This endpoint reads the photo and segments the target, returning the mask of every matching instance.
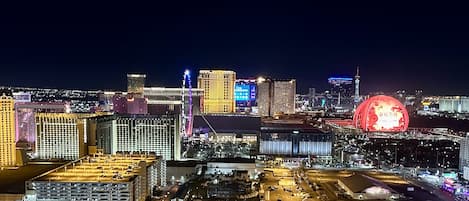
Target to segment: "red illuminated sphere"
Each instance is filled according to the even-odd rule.
[[[408,113],[406,109],[402,103],[396,99],[392,97],[382,95],[378,95],[370,98],[366,100],[358,106],[354,114],[353,121],[353,125],[357,128],[359,128],[366,132],[399,132],[406,131],[408,127],[409,121],[409,117]]]

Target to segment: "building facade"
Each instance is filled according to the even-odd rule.
[[[112,109],[115,114],[126,114],[128,111],[127,98],[127,94],[119,93],[117,93],[113,95],[112,100]]]
[[[334,135],[315,128],[307,127],[300,125],[280,125],[273,124],[269,125],[265,125],[261,128],[261,132],[259,142],[259,154],[293,156],[306,156],[311,155],[324,157],[328,157],[332,155],[333,139]]]
[[[96,145],[98,149],[107,154],[114,154],[118,152],[151,152],[163,157],[164,160],[180,160],[181,142],[181,138],[179,134],[179,117],[176,115],[133,115],[129,116],[123,115],[114,115],[112,116],[97,117],[96,136]]]
[[[7,93],[2,93],[0,96],[0,167],[7,167],[16,165],[16,144],[15,121],[14,100],[11,95],[7,95]]]
[[[258,95],[257,99],[259,114],[261,116],[273,116],[279,114],[295,114],[295,106],[296,84],[296,80],[275,80],[259,77],[257,83],[258,91]]]
[[[145,98],[141,97],[134,97],[127,99],[127,114],[135,114],[137,115],[148,114],[148,106],[147,101]]]
[[[164,161],[154,155],[116,154],[118,155],[100,155],[84,157],[38,176],[27,182],[26,189],[35,192],[38,201],[61,200],[99,200],[142,201],[148,199],[152,192],[153,187],[166,185],[165,170],[163,165]]]
[[[237,112],[246,113],[256,113],[256,109],[255,108],[257,105],[256,99],[257,95],[257,83],[255,79],[237,79],[235,84],[235,88],[234,92],[235,94],[236,110]]]
[[[34,152],[35,151],[36,133],[36,128],[35,113],[62,113],[66,112],[66,105],[63,103],[55,103],[33,102],[27,102],[15,100],[16,137],[17,137],[16,142],[17,141],[16,145],[19,148]]]
[[[235,113],[235,105],[234,90],[235,86],[236,74],[234,71],[220,70],[200,70],[198,80],[198,88],[204,89],[204,104],[202,109],[204,113]]]
[[[460,144],[459,163],[459,168],[463,173],[463,178],[469,180],[469,137],[467,136],[461,140],[460,139]]]
[[[145,74],[127,74],[128,84],[127,92],[138,97],[141,97],[142,93],[143,94],[146,76]]]
[[[154,87],[144,87],[144,97],[148,99],[149,113],[152,114],[181,114],[182,105],[182,99],[181,97],[183,93],[182,88],[176,88]],[[204,98],[204,89],[194,88],[193,87],[191,93],[189,93],[189,89],[185,88],[184,93],[185,98],[184,99],[184,113],[189,115],[189,104],[192,104],[192,114],[197,115],[201,113],[201,108],[203,108]],[[190,103],[189,95],[192,94],[192,103]]]
[[[36,127],[36,153],[38,158],[43,159],[56,159],[75,160],[85,155],[86,151],[85,145],[86,127],[85,115],[65,113],[35,113]]]
[[[469,112],[469,97],[455,96],[449,96],[447,97],[443,97],[439,98],[439,111],[443,112],[456,113],[465,113]]]

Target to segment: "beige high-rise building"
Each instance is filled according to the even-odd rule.
[[[36,140],[36,150],[38,158],[43,159],[59,159],[74,160],[86,155],[87,150],[85,146],[86,138],[87,135],[86,122],[84,118],[94,116],[89,114],[51,113],[35,113],[37,137]]]
[[[143,115],[138,116],[130,115],[115,115],[96,118],[96,138],[89,144],[96,144],[97,149],[107,154],[115,154],[119,152],[142,152],[155,153],[160,156],[165,160],[180,160],[181,148],[181,143],[179,116],[177,115]]]
[[[142,97],[144,90],[144,88],[146,76],[145,74],[127,74],[128,82],[128,87],[127,92],[134,96],[138,97]]]
[[[295,114],[295,105],[296,83],[296,79],[286,80],[274,80],[260,77],[257,84],[258,88],[258,97],[257,99],[259,111],[259,116],[273,116],[277,114]]]
[[[15,166],[16,164],[15,126],[14,101],[13,96],[7,96],[4,92],[0,97],[0,167],[8,167]]]
[[[235,86],[236,74],[234,71],[222,70],[200,70],[198,78],[198,88],[204,89],[203,113],[235,113],[235,107],[234,90]]]

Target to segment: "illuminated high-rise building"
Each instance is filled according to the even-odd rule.
[[[234,90],[235,86],[236,74],[234,71],[222,70],[200,70],[198,80],[198,88],[204,89],[204,100],[203,113],[235,113],[235,103]]]
[[[258,112],[260,116],[271,116],[271,111],[272,85],[272,80],[263,77],[259,77],[257,80],[257,84],[258,92],[257,98]]]
[[[96,134],[96,147],[107,154],[114,154],[118,152],[153,152],[160,156],[162,156],[164,160],[180,160],[181,142],[181,138],[179,134],[179,115],[113,115],[109,116],[97,117]]]
[[[278,80],[274,81],[274,85],[273,102],[272,107],[273,114],[281,113],[288,114],[294,114],[295,112],[295,106],[296,84],[296,80],[292,79],[290,80]]]
[[[36,126],[34,113],[65,113],[67,108],[65,103],[51,102],[31,102],[19,101],[15,98],[15,109],[16,117],[15,115],[16,123],[16,144],[17,148],[20,148],[25,150],[34,152],[35,147],[36,135]]]
[[[132,94],[138,97],[141,97],[144,91],[144,88],[146,76],[145,74],[127,74],[128,81],[128,85],[127,92],[130,94]]]
[[[460,140],[459,165],[459,169],[462,173],[463,171],[463,178],[467,180],[469,180],[469,136],[467,136]]]
[[[14,99],[11,95],[3,92],[0,96],[0,167],[16,166],[16,162],[15,127]]]
[[[36,153],[38,158],[43,159],[56,159],[75,160],[86,154],[85,140],[86,132],[86,122],[84,118],[92,115],[85,115],[65,113],[36,113],[35,115],[37,136],[36,141]]]
[[[257,82],[258,92],[257,102],[260,116],[273,116],[277,114],[294,114],[295,112],[296,79],[286,80],[274,80],[267,78],[259,77]]]

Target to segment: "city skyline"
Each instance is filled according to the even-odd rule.
[[[43,2],[2,5],[0,15],[0,151],[0,201],[103,200],[135,201],[206,200],[282,201],[395,200],[456,201],[469,200],[469,91],[465,78],[469,71],[469,27],[465,26],[469,18],[466,6],[408,2],[404,5],[382,2],[360,4],[355,2],[326,5],[315,2],[274,1],[263,2],[186,1],[156,1],[144,4],[134,2],[54,3]]]
[[[398,5],[384,6],[373,5],[345,7],[331,7],[305,4],[292,6],[274,3],[267,5],[256,3],[248,6],[218,3],[214,4],[184,5],[156,4],[145,9],[136,10],[114,4],[111,9],[98,4],[93,8],[87,8],[84,16],[80,6],[61,10],[41,5],[32,9],[24,7],[23,13],[12,9],[1,14],[4,31],[0,34],[2,43],[0,61],[3,71],[0,77],[0,85],[33,87],[125,90],[125,74],[135,72],[147,73],[149,86],[179,86],[181,73],[187,68],[195,72],[201,69],[227,69],[239,72],[237,77],[246,78],[262,75],[287,79],[297,79],[299,92],[306,92],[309,87],[323,89],[327,87],[327,77],[340,75],[353,76],[357,65],[361,68],[362,92],[423,89],[424,93],[448,95],[469,94],[469,90],[464,85],[469,62],[465,57],[469,40],[465,37],[469,31],[467,27],[461,25],[469,18],[456,8],[449,9],[445,6],[408,4],[404,8]],[[436,76],[440,82],[433,82]]]

